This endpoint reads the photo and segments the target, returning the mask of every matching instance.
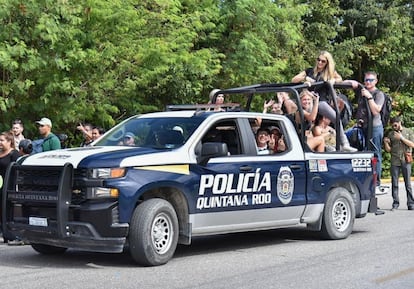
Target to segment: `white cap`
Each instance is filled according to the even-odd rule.
[[[178,126],[174,126],[173,129],[173,130],[178,131],[182,134],[184,133],[183,128],[177,125]]]
[[[52,127],[52,123],[50,119],[45,117],[43,118],[40,119],[42,120],[36,121],[37,124],[42,125],[46,125],[50,127]]]

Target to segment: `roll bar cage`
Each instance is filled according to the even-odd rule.
[[[211,100],[212,104],[177,105],[170,105],[166,106],[166,110],[195,110],[199,111],[204,110],[213,110],[218,105],[215,105],[216,97],[220,94],[229,95],[233,94],[246,95],[246,101],[243,107],[243,111],[250,111],[253,98],[256,94],[284,92],[290,93],[297,104],[300,104],[300,92],[304,89],[316,89],[324,87],[327,88],[328,94],[328,98],[332,105],[337,115],[335,124],[335,128],[339,128],[340,122],[340,112],[338,106],[336,89],[354,89],[351,83],[346,81],[334,84],[324,81],[316,82],[309,85],[304,83],[278,83],[256,84],[225,89],[214,89],[211,93]],[[364,98],[368,113],[368,140],[372,140],[372,113],[370,110],[367,100]],[[226,110],[241,110],[240,104],[236,103],[226,103],[219,105]],[[298,105],[298,109],[302,128],[305,124],[304,114],[301,105]],[[304,130],[300,130],[300,137],[303,147],[306,147],[306,138]],[[336,137],[336,151],[340,151],[340,137],[337,130]],[[372,151],[373,145],[372,141],[368,141],[368,149]],[[358,83],[358,87],[354,90],[360,91],[363,87],[362,83]]]

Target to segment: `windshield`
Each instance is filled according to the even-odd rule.
[[[202,121],[202,119],[198,118],[197,119],[185,117],[181,118],[177,117],[153,118],[144,118],[134,117],[118,125],[112,130],[104,135],[94,146],[112,146],[116,145],[123,146],[149,147],[153,148],[166,149],[177,148],[183,145]]]

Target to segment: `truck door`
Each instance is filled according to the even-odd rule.
[[[213,158],[203,167],[199,185],[195,211],[196,214],[203,214],[203,219],[212,226],[233,224],[242,226],[254,222],[258,226],[263,226],[269,222],[273,224],[291,224],[298,223],[305,207],[306,199],[306,173],[303,153],[299,141],[288,134],[288,129],[282,122],[275,120],[264,120],[263,124],[278,127],[285,135],[286,149],[282,152],[263,155],[259,153],[256,143],[255,128],[251,126],[255,120],[239,118],[232,120],[221,121],[213,125],[203,138],[202,142],[225,142],[229,148],[229,156]],[[231,218],[220,218],[222,212],[232,212]]]

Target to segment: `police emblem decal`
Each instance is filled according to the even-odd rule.
[[[287,166],[282,166],[279,171],[279,173],[277,179],[277,195],[282,204],[286,205],[290,203],[292,199],[294,187],[294,177],[289,167]]]

